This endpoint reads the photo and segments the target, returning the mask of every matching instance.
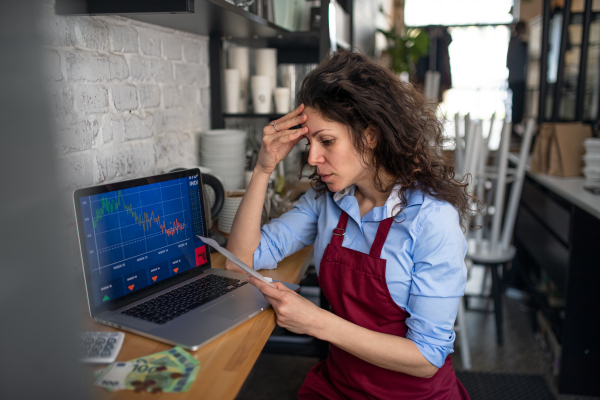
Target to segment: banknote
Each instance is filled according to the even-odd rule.
[[[104,373],[96,380],[95,385],[107,388],[113,391],[126,389],[133,390],[137,392],[174,392],[179,382],[183,379],[183,375],[177,367],[168,367],[151,364],[137,364],[130,362],[124,362],[122,363],[115,363],[106,369]]]
[[[110,391],[127,389],[139,392],[145,391],[152,392],[185,392],[190,388],[196,377],[201,364],[182,348],[178,346],[171,349],[125,362],[113,363],[103,370],[97,371],[93,374],[96,378],[95,385],[103,387]]]

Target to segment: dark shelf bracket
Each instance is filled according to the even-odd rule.
[[[145,13],[194,13],[194,0],[129,0],[125,1],[121,0],[56,0],[56,13],[60,15],[110,14]]]
[[[545,121],[547,94],[547,74],[549,42],[549,28],[551,8],[551,0],[544,0],[543,6],[542,35],[542,41],[540,63],[540,81],[539,90],[538,113],[538,125]]]
[[[568,27],[571,21],[571,0],[565,0],[563,9],[562,11],[563,15],[559,55],[559,59],[556,82],[554,88],[552,108],[552,122],[558,122],[560,105],[561,93],[564,81],[565,59],[564,59],[569,39]]]
[[[588,56],[589,34],[592,15],[592,0],[586,0],[585,5],[581,46],[581,50],[577,90],[576,107],[576,121],[583,121],[583,108],[586,76]]]

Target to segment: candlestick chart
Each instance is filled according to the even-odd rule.
[[[181,184],[173,184],[167,185],[157,184],[138,188],[121,190],[107,194],[98,195],[90,199],[90,206],[99,267],[102,267],[140,256],[184,240],[188,240],[187,225],[184,211],[184,194]]]

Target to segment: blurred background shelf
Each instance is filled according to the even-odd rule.
[[[56,0],[56,6],[57,14],[70,15],[126,14],[126,17],[156,25],[206,36],[233,37],[252,37],[256,35],[260,37],[276,37],[290,32],[262,18],[224,0],[154,0],[150,1],[138,0]]]
[[[248,113],[230,114],[226,114],[222,114],[224,118],[253,118],[251,119],[260,118],[264,118],[272,120],[275,120],[280,118],[283,117],[283,114],[258,114]]]

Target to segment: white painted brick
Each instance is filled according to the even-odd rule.
[[[133,115],[128,119],[124,121],[124,140],[132,140],[151,137],[153,134],[153,123],[154,119],[153,115],[147,114],[145,116],[141,117],[137,115]]]
[[[199,89],[194,87],[186,86],[181,87],[181,99],[183,107],[194,107],[199,105]]]
[[[141,107],[146,108],[158,107],[160,104],[160,88],[156,85],[138,85],[139,97]]]
[[[74,30],[77,46],[98,50],[108,50],[108,40],[109,36],[108,29],[103,22],[92,17],[80,17],[75,20]]]
[[[110,179],[108,169],[108,160],[109,156],[101,154],[95,154],[93,164],[94,162],[93,174],[94,184],[104,183],[107,179]]]
[[[47,45],[58,46],[72,46],[76,43],[74,31],[74,22],[75,18],[71,17],[66,17],[53,15],[49,15],[44,18],[41,18],[40,26],[42,34],[43,43]]]
[[[60,81],[63,79],[61,69],[61,61],[59,53],[55,51],[44,51],[43,56],[43,68],[44,78],[49,81]]]
[[[56,143],[59,150],[63,154],[90,149],[92,146],[99,130],[98,121],[93,119],[90,120],[81,118],[75,114],[69,114],[60,120],[56,127],[55,134],[57,136]]]
[[[102,117],[100,129],[102,140],[104,144],[108,143],[114,140],[115,142],[119,143],[124,140],[124,125],[122,117],[110,114],[107,114]]]
[[[208,67],[204,65],[184,64],[175,64],[175,76],[176,82],[182,85],[196,85],[202,87],[209,87],[209,72]]]
[[[73,90],[71,86],[67,84],[52,84],[48,86],[48,91],[49,99],[48,103],[50,107],[51,116],[56,119],[60,119],[73,111],[74,97]]]
[[[183,51],[184,57],[186,62],[193,63],[200,63],[201,59],[201,51],[202,47],[200,42],[191,40],[186,38],[183,43]]]
[[[189,111],[190,115],[188,119],[189,122],[188,127],[189,130],[195,132],[202,131],[210,129],[210,118],[208,109],[197,106]]]
[[[73,190],[77,188],[88,186],[93,184],[93,180],[91,158],[88,152],[82,152],[80,153],[74,153],[59,157],[57,160],[57,169],[59,177],[59,190]]]
[[[85,84],[78,87],[75,101],[77,109],[85,114],[100,113],[104,113],[108,111],[108,91],[104,86],[96,85],[89,85]]]
[[[162,60],[145,58],[137,56],[135,56],[130,59],[130,72],[133,79],[137,81],[151,81],[157,83],[164,83],[172,81],[173,77],[170,63]]]
[[[208,51],[209,42],[208,38],[204,37],[200,37],[200,41],[201,51],[200,50],[201,58],[200,63],[204,65],[208,65],[209,63],[209,49]]]
[[[130,179],[142,176],[151,175],[157,173],[155,162],[155,152],[152,143],[137,143],[134,145],[124,145],[119,147],[117,151],[104,154],[97,154],[94,159],[94,179],[95,183],[101,183],[115,180]]]
[[[141,53],[145,55],[152,56],[160,57],[161,53],[161,37],[159,33],[155,31],[148,29],[141,28],[137,28],[139,35],[139,41]]]
[[[186,133],[170,132],[156,137],[154,144],[156,166],[163,170],[169,170],[177,167],[193,165],[197,165],[197,158],[194,151],[190,151],[194,145],[192,137]]]
[[[165,108],[169,108],[178,107],[181,105],[181,95],[178,87],[167,86],[163,88],[163,103]]]
[[[154,143],[155,157],[155,161],[156,165],[160,168],[164,168],[175,162],[180,156],[179,151],[179,143],[177,139],[176,134],[168,133],[170,134],[163,134],[157,137]]]
[[[127,85],[122,85],[116,86],[112,89],[112,101],[115,108],[120,111],[131,110],[137,109],[138,105],[137,91],[135,86]]]
[[[123,53],[138,53],[139,49],[138,36],[137,32],[135,29],[128,26],[112,25],[109,30],[110,32],[110,47],[112,51]]]
[[[85,82],[95,82],[106,81],[110,79],[110,70],[108,57],[81,51],[75,51],[77,52],[67,53],[65,57],[66,64],[67,78],[72,81]]]
[[[200,89],[200,103],[202,107],[206,108],[210,108],[210,96],[211,96],[210,92],[210,88],[202,88],[204,89]]]
[[[124,57],[111,54],[109,57],[110,68],[110,78],[118,80],[126,80],[129,76],[129,67]]]
[[[163,57],[169,60],[182,60],[182,38],[172,34],[164,35],[162,39],[162,53]]]
[[[189,118],[189,114],[185,110],[179,109],[169,109],[154,114],[154,121],[153,130],[155,134],[159,134],[172,131],[179,131],[183,130],[187,128],[187,124],[186,119]]]

